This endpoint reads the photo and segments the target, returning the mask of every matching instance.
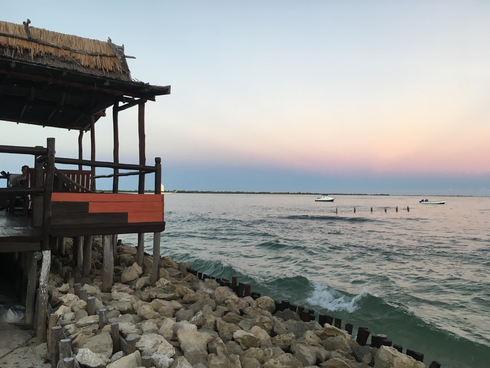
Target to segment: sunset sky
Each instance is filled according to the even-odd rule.
[[[109,37],[117,44],[124,44],[126,54],[137,58],[128,60],[133,79],[156,85],[172,85],[172,93],[146,105],[147,160],[150,165],[156,155],[162,157],[165,189],[203,190],[413,194],[420,195],[490,195],[490,1],[381,1],[121,1],[0,1],[0,20],[22,24],[29,17],[32,26],[104,41]],[[76,158],[78,133],[3,122],[1,126],[0,144],[45,145],[46,137],[56,137],[57,155]],[[120,114],[121,162],[137,163],[137,109]],[[110,160],[112,156],[112,119],[110,110],[96,125],[98,160]],[[1,155],[1,170],[14,171],[22,164],[22,157]],[[125,189],[136,189],[133,181],[124,181]],[[111,187],[111,180],[98,182],[99,187]],[[89,140],[87,136],[85,151],[89,156]]]

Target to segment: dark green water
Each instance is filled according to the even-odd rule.
[[[253,291],[314,310],[316,315],[327,314],[354,325],[354,337],[359,326],[368,327],[373,334],[384,333],[395,344],[423,353],[426,366],[436,359],[443,367],[472,368],[490,367],[490,198],[466,197],[447,197],[445,205],[421,205],[415,196],[337,196],[334,203],[316,203],[313,196],[280,195],[176,194],[165,196],[167,229],[162,235],[162,255],[171,257],[177,261],[191,263],[194,269],[216,277],[229,278],[237,275],[239,282],[250,283]],[[136,244],[135,237],[126,237],[123,242]],[[147,246],[151,253],[152,239],[148,233]]]

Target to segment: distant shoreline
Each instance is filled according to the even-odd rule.
[[[319,196],[323,194],[319,192],[278,192],[258,191],[260,192],[252,191],[210,191],[188,190],[173,190],[161,192],[163,194],[253,194],[276,195],[315,195]],[[430,197],[476,197],[473,195],[463,195],[435,194],[431,195],[421,194],[377,194],[355,193],[333,193],[331,192],[327,195],[336,196],[400,196],[423,197],[425,198]],[[137,193],[137,190],[120,190],[119,193]],[[113,191],[107,190],[100,190],[99,192],[107,193],[111,193]],[[154,191],[150,190],[145,190],[145,193],[154,193]]]

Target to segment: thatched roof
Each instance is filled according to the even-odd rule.
[[[140,101],[155,100],[156,96],[170,94],[171,86],[158,86],[132,80],[126,62],[123,50],[110,41],[104,42],[45,30],[29,26],[29,21],[21,25],[0,21],[0,120],[10,121],[68,129],[86,130],[90,128],[92,115],[98,118],[104,115],[105,109],[118,103],[121,110],[137,105]]]
[[[41,28],[31,27],[29,20],[23,24],[17,24],[0,21],[0,56],[8,57],[17,60],[27,61],[54,67],[59,67],[90,74],[125,80],[131,80],[129,71],[123,51],[109,40],[105,42],[46,30]]]

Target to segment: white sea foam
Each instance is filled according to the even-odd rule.
[[[314,290],[311,295],[306,301],[312,305],[315,305],[330,311],[345,311],[351,313],[359,309],[359,301],[364,297],[370,294],[366,288],[363,288],[359,294],[351,297],[343,294],[336,290],[332,289],[318,281],[314,283]]]

